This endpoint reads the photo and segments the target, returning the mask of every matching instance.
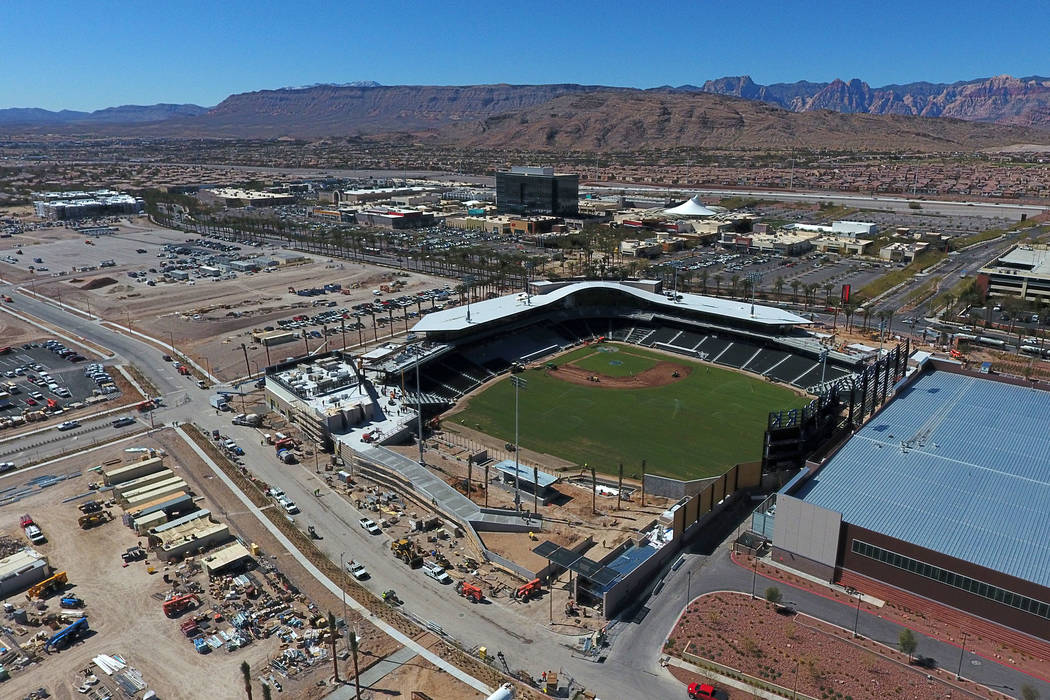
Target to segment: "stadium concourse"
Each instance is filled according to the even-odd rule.
[[[385,381],[405,387],[409,404],[417,402],[412,382],[405,383],[403,377],[419,363],[421,400],[424,405],[450,404],[482,384],[510,370],[515,364],[535,362],[581,343],[601,338],[662,350],[740,370],[809,391],[853,373],[866,357],[823,346],[820,338],[806,328],[810,320],[779,308],[691,294],[663,293],[661,281],[629,280],[601,282],[531,282],[529,291],[431,313],[414,326],[413,332],[424,340],[414,346],[397,349],[371,366],[385,374]]]

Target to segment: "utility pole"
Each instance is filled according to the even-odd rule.
[[[642,477],[641,494],[641,505],[644,509],[645,505],[645,486],[646,464],[646,460],[643,458],[641,468]]]

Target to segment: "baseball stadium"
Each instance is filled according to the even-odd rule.
[[[591,282],[541,282],[531,283],[530,291],[427,314],[413,329],[423,342],[385,363],[390,383],[405,383],[405,370],[419,362],[419,399],[441,415],[446,427],[462,426],[513,444],[516,424],[521,447],[614,475],[622,462],[626,474],[637,477],[644,467],[649,473],[686,481],[719,475],[736,463],[763,460],[763,436],[770,411],[803,407],[821,387],[852,373],[857,357],[826,350],[806,328],[809,320],[784,310],[745,302],[663,292],[659,281]]]

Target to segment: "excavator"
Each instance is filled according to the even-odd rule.
[[[473,603],[481,603],[484,597],[481,589],[479,586],[463,581],[459,581],[456,585],[456,592],[466,598]]]
[[[199,606],[201,602],[199,598],[196,594],[184,594],[177,595],[165,601],[162,606],[163,611],[166,616],[170,618],[177,616],[186,610]]]
[[[102,510],[83,515],[78,518],[78,525],[83,529],[87,529],[96,525],[104,524],[113,518],[109,510]]]

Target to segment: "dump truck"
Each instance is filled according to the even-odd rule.
[[[483,599],[481,587],[464,581],[461,581],[456,584],[456,592],[469,600],[473,603],[480,603]]]
[[[198,596],[194,594],[177,595],[165,601],[162,606],[162,610],[167,617],[175,617],[187,610],[200,605],[201,602]]]

